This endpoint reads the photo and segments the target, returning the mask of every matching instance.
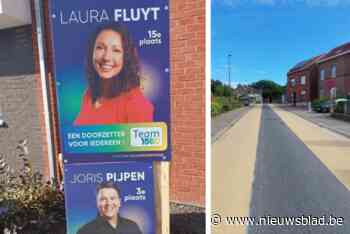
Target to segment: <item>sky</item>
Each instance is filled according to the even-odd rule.
[[[249,84],[263,79],[272,80],[281,85],[286,84],[288,70],[298,63],[302,61],[327,52],[333,48],[350,41],[350,0],[211,0],[211,60],[212,66],[211,79],[218,80],[228,84],[228,66],[230,69],[231,85],[244,84]]]

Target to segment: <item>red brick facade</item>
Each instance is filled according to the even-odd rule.
[[[350,53],[341,56],[322,61],[322,59],[318,65],[319,71],[324,70],[324,79],[319,78],[319,95],[330,98],[331,96],[331,89],[335,87],[335,94],[334,92],[335,97],[345,97],[350,95]],[[335,67],[335,71],[334,75],[332,75],[332,67]]]
[[[310,71],[307,70],[301,71],[293,73],[288,75],[287,98],[288,102],[292,103],[295,98],[295,102],[299,103],[300,102],[309,102],[311,98],[310,95],[310,81],[309,79],[310,75]],[[305,82],[303,85],[301,82],[302,77],[305,77]]]
[[[171,86],[172,94],[172,131],[173,159],[171,163],[171,200],[204,206],[205,202],[205,0],[176,0],[171,2],[171,31],[171,72],[172,82]]]
[[[288,75],[287,86],[287,100],[289,103],[302,104],[306,104],[317,98],[317,94],[318,82],[317,84],[318,76],[318,72],[317,68],[316,63],[321,56],[319,56],[298,64],[288,72],[287,77]]]
[[[177,202],[205,206],[205,0],[176,0],[170,2],[170,11],[171,81],[171,112],[172,144],[173,152],[170,171],[171,175],[170,180],[170,199]],[[47,75],[50,82],[51,107],[56,111],[55,88],[52,79],[52,57],[47,2],[44,0],[45,22],[46,54],[48,58],[47,65]],[[54,113],[54,142],[58,147],[59,141],[57,127],[57,113]],[[36,61],[37,71],[39,71],[38,53],[36,51]],[[38,99],[42,101],[41,90],[38,90]],[[38,73],[38,85],[40,79]],[[55,156],[59,153],[57,149]],[[40,112],[44,112],[41,108]],[[34,43],[36,47],[36,41]]]
[[[288,72],[287,89],[287,99],[289,103],[305,103],[321,97],[330,98],[346,97],[350,95],[350,43],[346,43],[335,48],[326,53],[304,62],[298,64]],[[299,78],[303,76],[306,76],[306,84],[302,85]],[[305,89],[305,96],[301,93]]]

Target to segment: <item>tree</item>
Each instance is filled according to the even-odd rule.
[[[223,96],[228,97],[233,96],[233,89],[227,85],[224,85],[221,81],[217,80],[211,80],[211,91],[214,97],[215,96]]]
[[[285,87],[278,84],[273,81],[269,80],[260,80],[260,81],[253,83],[251,86],[254,88],[262,91],[262,95],[264,99],[269,98],[270,100],[279,99],[285,91]]]
[[[217,80],[211,80],[211,92],[214,93],[215,93],[217,87],[222,86],[223,85],[221,81]]]

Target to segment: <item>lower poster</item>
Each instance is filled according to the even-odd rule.
[[[129,162],[125,163],[104,163],[66,164],[64,169],[65,173],[64,175],[67,225],[67,234],[98,234],[121,233],[148,234],[155,233],[155,213],[153,169],[151,162]]]

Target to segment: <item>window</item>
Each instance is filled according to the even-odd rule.
[[[320,95],[320,97],[324,97],[324,90],[322,89],[320,89],[319,97]]]
[[[332,99],[335,99],[337,94],[337,90],[336,87],[334,87],[330,89],[330,95]]]
[[[296,83],[295,80],[296,79],[291,79],[291,86],[293,86],[294,87]]]
[[[306,93],[305,89],[304,91],[303,89],[301,92],[301,95],[305,95]]]
[[[306,81],[306,76],[302,76],[300,79],[300,83],[303,85],[305,85]]]
[[[334,78],[336,77],[336,64],[333,64],[331,68],[331,77]]]
[[[325,70],[323,69],[321,69],[320,74],[320,80],[324,80],[325,76]]]

